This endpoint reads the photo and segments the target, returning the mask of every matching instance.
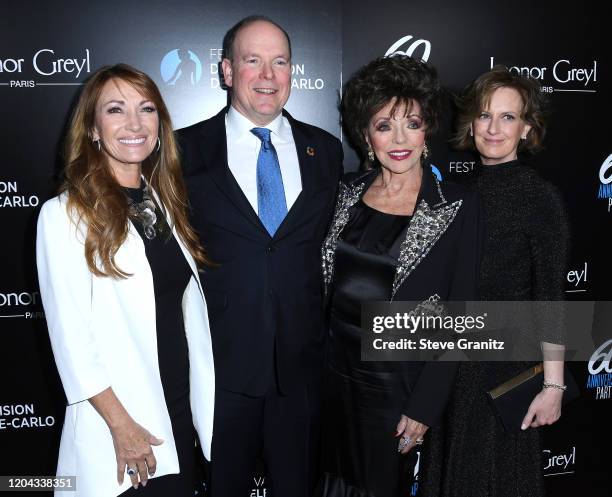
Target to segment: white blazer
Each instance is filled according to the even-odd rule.
[[[68,401],[60,446],[57,476],[77,475],[75,496],[98,497],[116,496],[130,488],[131,482],[127,474],[121,486],[116,481],[116,458],[111,435],[106,423],[87,400],[110,386],[131,417],[153,435],[164,440],[163,445],[152,447],[158,464],[155,477],[180,472],[178,459],[158,366],[155,302],[152,274],[145,253],[144,243],[131,222],[127,239],[117,252],[115,259],[119,268],[134,275],[123,280],[94,276],[87,267],[84,251],[85,223],[81,222],[78,227],[66,210],[67,195],[63,194],[46,202],[43,206],[38,220],[36,252],[40,289],[54,356]],[[190,376],[190,396],[193,419],[205,457],[210,461],[214,400],[214,367],[207,308],[194,260],[175,232],[175,237],[192,270],[193,275],[183,295],[182,304],[189,354]]]

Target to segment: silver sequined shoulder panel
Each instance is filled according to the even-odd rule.
[[[421,200],[414,214],[406,233],[406,237],[402,243],[392,289],[392,300],[404,281],[415,269],[426,256],[434,245],[449,227],[461,206],[463,201],[458,200],[446,206],[435,209],[431,209],[425,200]]]
[[[358,201],[365,186],[365,181],[356,185],[347,185],[341,182],[339,187],[339,191],[334,214],[328,235],[323,243],[322,250],[322,264],[325,293],[327,293],[330,284],[333,278],[335,255],[339,236],[349,220],[349,209]]]
[[[452,223],[463,202],[458,200],[446,206],[432,209],[425,200],[421,200],[406,232],[406,236],[400,248],[400,252],[392,288],[392,299],[406,279],[427,255],[431,249]],[[340,234],[348,222],[349,218],[349,209],[356,204],[363,192],[365,185],[365,181],[355,185],[340,184],[336,206],[329,232],[323,244],[322,251],[322,266],[325,290],[326,295],[333,279],[335,255]],[[440,185],[436,180],[437,189],[441,199],[440,206],[447,202],[442,193]]]

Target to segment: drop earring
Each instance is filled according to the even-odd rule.
[[[421,158],[424,160],[425,160],[428,158],[429,154],[429,150],[426,142],[425,141]]]
[[[374,163],[375,159],[375,155],[371,147],[369,145],[368,147],[368,153],[367,151],[368,158],[371,163]]]

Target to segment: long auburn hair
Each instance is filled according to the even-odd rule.
[[[160,148],[142,162],[142,175],[157,194],[173,226],[200,268],[208,262],[197,235],[188,220],[187,194],[182,175],[180,160],[169,113],[155,83],[144,73],[126,64],[103,67],[91,76],[84,87],[71,117],[64,148],[65,165],[63,183],[60,190],[68,195],[67,203],[69,212],[76,214],[77,223],[85,222],[87,229],[84,245],[86,261],[93,275],[120,278],[131,276],[116,265],[115,256],[128,234],[129,207],[126,195],[112,172],[108,159],[93,142],[93,131],[95,123],[96,105],[106,83],[113,80],[121,80],[129,84],[145,97],[153,102],[158,112]]]

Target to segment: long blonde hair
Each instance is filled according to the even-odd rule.
[[[188,221],[186,188],[183,180],[179,156],[170,117],[157,86],[146,74],[126,64],[118,64],[113,66],[106,66],[94,73],[84,86],[71,118],[64,149],[65,160],[64,181],[60,190],[68,194],[68,210],[77,214],[78,221],[86,222],[85,255],[90,272],[98,276],[122,278],[131,276],[116,265],[115,256],[128,235],[128,204],[126,195],[113,174],[106,156],[97,148],[92,139],[95,120],[95,109],[104,85],[110,80],[121,80],[129,84],[154,104],[158,111],[160,148],[142,162],[142,174],[159,197],[179,236],[200,268],[208,262],[196,233]]]

